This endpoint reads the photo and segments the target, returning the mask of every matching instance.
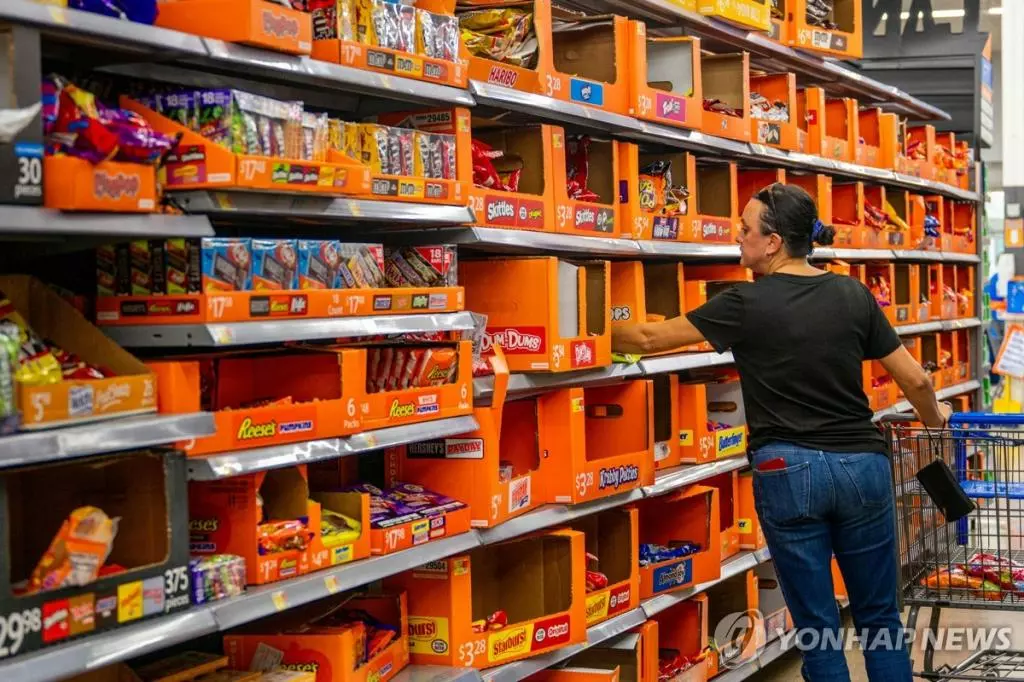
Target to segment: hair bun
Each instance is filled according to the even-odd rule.
[[[827,225],[822,225],[815,236],[814,243],[823,246],[828,246],[833,244],[836,232],[834,227]]]

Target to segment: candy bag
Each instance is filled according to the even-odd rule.
[[[587,188],[589,172],[589,149],[591,141],[588,135],[566,136],[566,158],[567,192],[570,199],[593,202],[600,201],[599,196]]]
[[[472,55],[527,68],[534,68],[538,45],[533,29],[533,14],[516,8],[484,9],[466,12],[458,16],[462,42]]]
[[[321,527],[321,535],[324,547],[328,549],[352,543],[360,537],[362,523],[345,515],[326,508],[322,508]]]
[[[110,553],[117,533],[119,518],[110,519],[100,508],[85,506],[73,510],[61,527],[30,576],[28,590],[29,594],[72,586],[86,585],[96,580],[100,570]]]
[[[270,521],[257,525],[258,550],[260,555],[264,555],[293,550],[304,550],[315,535],[308,527],[308,521],[306,517],[293,520]]]

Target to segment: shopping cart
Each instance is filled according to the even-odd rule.
[[[914,674],[928,680],[1024,680],[1024,651],[969,647],[971,654],[960,663],[935,667],[934,658],[943,608],[1024,611],[1024,415],[956,414],[947,429],[937,430],[907,425],[907,416],[893,416],[883,422],[892,457],[899,574],[902,604],[910,607],[907,624],[908,630],[916,633],[915,645],[924,642],[923,670]],[[953,479],[977,508],[959,520],[947,523],[943,515],[944,500],[937,506],[917,477],[928,464],[932,473],[939,469],[936,460],[946,462]],[[916,632],[920,608],[931,607],[928,629]]]

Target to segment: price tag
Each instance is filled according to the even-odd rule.
[[[277,591],[272,593],[271,598],[275,608],[279,612],[288,609],[288,603],[285,591],[283,591]]]
[[[339,591],[339,587],[338,582],[336,577],[332,575],[324,576],[324,583],[327,590],[331,595],[335,594]]]

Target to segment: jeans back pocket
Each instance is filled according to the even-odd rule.
[[[846,474],[861,505],[872,508],[881,508],[890,505],[892,501],[891,475],[889,461],[882,453],[858,453],[844,456],[839,459],[840,467]]]
[[[803,462],[783,469],[764,471],[755,470],[754,477],[755,490],[759,516],[762,521],[771,525],[780,526],[796,523],[810,518],[811,487],[811,467],[809,462]]]

